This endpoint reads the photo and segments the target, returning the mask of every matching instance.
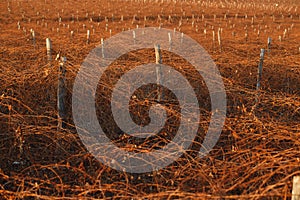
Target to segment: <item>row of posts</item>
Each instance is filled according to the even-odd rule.
[[[59,66],[58,84],[57,93],[57,98],[58,120],[58,128],[60,129],[65,128],[66,110],[66,87],[65,83],[66,67],[66,57],[60,57]],[[162,60],[160,44],[154,45],[157,68],[156,66],[157,85],[162,85],[161,68]],[[265,53],[265,49],[261,49],[259,65],[258,66],[257,84],[256,89],[258,93],[256,98],[256,102],[258,101],[259,93],[261,85],[262,74],[264,57]],[[292,200],[300,200],[300,176],[294,176],[293,181]],[[52,47],[51,40],[47,37],[46,42],[47,57],[49,62],[53,61],[52,60]],[[162,91],[158,90],[158,101],[160,101],[162,97]],[[270,52],[271,42],[271,38],[268,38],[268,52]],[[103,47],[103,39],[101,40],[102,48],[102,55],[104,50]],[[169,41],[171,44],[171,39],[169,35]],[[134,36],[135,38],[135,33]]]
[[[65,118],[66,114],[65,113],[65,98],[66,94],[65,83],[65,76],[66,70],[65,65],[66,61],[66,57],[60,57],[59,68],[58,87],[57,96],[58,100],[57,104],[58,108],[58,117],[60,122],[59,125],[60,128],[64,127],[64,123],[63,122]],[[257,82],[256,89],[257,91],[256,102],[258,101],[259,93],[261,87],[261,83],[263,66],[265,51],[265,49],[261,49],[259,65],[258,66]],[[48,37],[46,40],[46,44],[47,56],[49,62],[53,61],[52,60],[52,46],[51,41]],[[158,44],[157,44],[153,47],[155,48],[156,64],[162,64],[160,45]],[[161,81],[162,77],[161,76],[161,70],[159,65],[157,65],[156,72],[157,80],[157,84],[162,84]],[[104,42],[102,38],[101,41],[102,57],[104,57]],[[268,38],[268,52],[270,52],[271,44],[271,38]],[[158,100],[160,100],[161,96],[160,91],[158,94]],[[169,42],[171,46],[171,38],[169,33]],[[135,40],[135,32],[133,32],[133,37]]]

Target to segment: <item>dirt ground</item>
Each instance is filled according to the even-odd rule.
[[[292,178],[300,174],[300,41],[300,4],[298,0],[270,1],[253,1],[215,0],[206,1],[178,0],[125,0],[87,0],[83,1],[75,0],[8,0],[0,2],[0,170],[0,199],[195,199],[290,199],[292,191]],[[101,43],[101,38],[106,39],[118,33],[139,27],[160,27],[181,32],[197,41],[209,53],[216,64],[222,76],[227,96],[227,116],[220,139],[208,156],[199,159],[196,155],[201,138],[207,129],[210,117],[210,103],[200,78],[192,73],[186,75],[192,83],[202,104],[203,115],[199,137],[189,151],[172,164],[162,170],[141,174],[132,174],[117,171],[102,164],[88,152],[77,134],[72,115],[72,87],[77,73],[82,63],[90,51]],[[107,84],[99,89],[99,107],[104,111],[109,108],[109,92],[118,77],[131,67],[148,62],[155,62],[154,48],[133,52],[121,58],[111,67],[112,77],[102,80]],[[59,60],[54,60],[57,54],[66,57],[66,86],[67,90],[66,105],[67,113],[65,129],[57,129],[57,89]],[[109,115],[98,118],[114,141],[124,148],[134,148],[124,135],[115,132],[116,126]],[[257,69],[261,48],[267,49],[268,36],[272,38],[270,51],[266,51],[263,67],[260,95],[256,102]],[[162,61],[179,68],[186,65],[183,59],[172,61],[170,57],[175,58],[168,52],[162,51]],[[47,61],[45,38],[50,38],[52,42],[52,62]],[[158,140],[138,142],[146,146],[158,144]],[[217,32],[222,27],[221,41],[222,50],[218,43]],[[90,40],[87,44],[87,30],[91,30]],[[31,29],[36,33],[33,41]],[[216,34],[213,42],[213,30]]]

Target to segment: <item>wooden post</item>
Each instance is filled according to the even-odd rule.
[[[36,40],[35,35],[35,33],[33,29],[30,29],[31,35],[32,35],[32,39],[34,47],[35,47]]]
[[[16,146],[18,146],[18,151],[19,149],[18,153],[17,158],[18,156],[18,161],[19,159],[20,161],[23,154],[23,150],[24,138],[21,127],[20,126],[19,124],[17,128],[15,131],[15,135],[17,140],[16,141]]]
[[[160,45],[158,44],[156,45],[155,46],[155,52],[156,60],[156,64],[162,64],[161,53],[160,49]]]
[[[87,30],[87,39],[86,43],[89,44],[90,40],[90,30]]]
[[[50,38],[46,38],[46,44],[47,56],[49,63],[52,59],[52,54],[51,56],[52,52],[52,46]]]
[[[271,37],[268,37],[267,48],[268,48],[268,52],[272,51],[269,49],[271,49],[271,45],[272,39]]]
[[[133,34],[134,45],[136,42],[136,35],[135,31],[132,32]]]
[[[286,37],[287,33],[287,29],[285,29],[283,34],[283,38],[284,40],[287,36]]]
[[[104,40],[105,39],[101,38],[101,46],[102,58],[104,58]]]
[[[181,44],[183,44],[183,39],[184,33],[181,33]]]
[[[259,92],[261,85],[262,71],[263,67],[263,63],[264,59],[265,49],[261,49],[260,57],[260,61],[258,67],[257,82],[257,84],[256,89],[258,93],[256,99],[256,103],[258,100]]]
[[[65,78],[66,68],[65,70],[66,57],[61,57],[61,60],[59,64],[59,72],[58,83],[57,98],[58,116],[58,128],[65,128],[65,123],[64,121],[66,117],[66,108],[65,104],[66,92],[65,82]]]
[[[221,28],[219,28],[218,31],[218,41],[220,48],[220,52],[222,52],[222,48],[221,39]]]
[[[156,67],[156,79],[157,79],[156,81],[159,88],[159,85],[161,85],[161,68],[160,64],[162,64],[162,60],[161,55],[160,45],[158,44],[156,45],[154,45],[155,50],[156,64],[157,64]],[[159,101],[161,100],[161,96],[162,96],[161,92],[158,88],[158,95],[157,100]]]
[[[293,179],[293,183],[292,196],[292,200],[300,200],[300,176],[294,176]]]
[[[263,63],[264,59],[265,49],[261,49],[260,58],[260,60],[258,68],[258,72],[257,85],[257,90],[261,89],[260,88],[260,85],[262,73]]]
[[[171,34],[169,31],[168,35],[169,43],[169,51],[171,51],[172,47],[171,49],[172,45],[172,41]]]
[[[212,40],[213,40],[212,44],[212,48],[214,51],[215,38],[215,31],[213,29],[212,36],[213,36]]]

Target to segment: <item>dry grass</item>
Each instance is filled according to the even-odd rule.
[[[234,7],[233,1],[223,6],[219,2],[198,5],[192,2],[178,3],[165,2],[156,5],[152,2],[113,2],[100,1],[83,3],[67,1],[59,4],[57,0],[47,1],[47,5],[44,1],[4,1],[0,3],[0,44],[0,199],[94,199],[98,198],[127,199],[133,198],[152,199],[289,199],[291,195],[292,177],[300,174],[300,124],[300,54],[299,49],[300,33],[299,5],[296,1],[282,1],[276,9],[273,1],[262,6],[258,0],[253,3],[255,10],[245,0]],[[210,113],[209,106],[201,108],[204,114],[199,135],[190,151],[165,169],[145,174],[131,174],[115,171],[101,164],[87,151],[77,135],[71,115],[71,103],[72,87],[77,71],[90,50],[100,43],[100,39],[109,37],[109,29],[115,34],[125,29],[145,26],[158,26],[161,22],[165,28],[176,29],[182,16],[181,31],[195,39],[211,54],[223,77],[228,99],[227,118],[219,141],[209,155],[201,159],[196,156],[197,148],[208,125]],[[68,113],[66,130],[57,130],[56,94],[58,71],[58,61],[47,62],[45,43],[47,36],[53,40],[53,57],[58,53],[67,57],[67,103]],[[130,67],[149,62],[155,62],[154,49],[131,53],[112,65],[112,73],[116,78]],[[260,48],[265,48],[268,36],[273,38],[272,50],[265,58],[261,93],[259,101],[255,104],[256,90],[256,77]],[[115,126],[109,115],[100,119],[120,146],[126,147],[130,144],[124,135],[114,132]],[[186,72],[196,90],[199,100],[205,105],[209,105],[201,79],[194,74]],[[212,25],[216,30],[220,25],[224,30],[222,37],[223,50],[220,54],[216,43],[212,49]],[[103,103],[103,110],[108,109],[109,98],[106,97],[105,89],[110,90],[115,79],[108,79],[104,87],[99,87],[99,102]],[[170,59],[171,54],[163,51],[163,61],[176,67],[185,66],[184,61],[179,59],[175,62]],[[95,29],[95,33],[91,35],[90,43],[86,44],[86,29],[82,29],[84,24],[90,29]],[[277,37],[283,34],[284,29],[290,28],[294,24],[287,37],[281,43]],[[36,33],[36,43],[34,49],[29,31],[32,27]],[[155,145],[158,141],[139,141],[143,146]],[[247,42],[244,37],[246,24],[249,34]],[[58,11],[62,17],[62,24],[58,22]],[[70,30],[74,30],[74,38],[70,38]],[[194,14],[195,26],[192,27],[192,14]],[[250,21],[255,13],[253,28]],[[20,21],[21,29],[17,29],[17,21]],[[229,10],[226,21],[223,14]],[[202,22],[202,11],[206,17]],[[168,15],[172,15],[172,21],[168,20]],[[260,37],[256,34],[260,26]],[[134,102],[141,106],[145,102]],[[231,36],[234,30],[237,37]],[[120,22],[122,14],[125,21]],[[207,35],[202,34],[205,27]],[[136,13],[136,20],[131,22]],[[108,31],[104,30],[107,23]],[[7,8],[9,2],[10,14]],[[147,16],[146,23],[143,16]],[[235,18],[236,12],[240,15]]]

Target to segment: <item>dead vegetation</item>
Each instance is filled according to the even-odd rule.
[[[210,1],[205,2],[185,1],[147,1],[87,1],[81,2],[49,0],[45,1],[1,1],[0,26],[0,165],[0,199],[95,199],[99,198],[124,199],[138,198],[147,199],[287,199],[291,197],[292,177],[300,174],[300,94],[299,3],[291,1],[281,1],[277,7],[275,1],[264,4],[254,0],[252,4],[245,1],[234,2]],[[110,38],[110,33],[115,34],[121,31],[136,28],[137,24],[141,27],[158,26],[179,30],[196,40],[209,52],[222,74],[228,99],[227,118],[219,141],[209,155],[201,159],[196,156],[197,148],[201,142],[201,137],[197,138],[192,149],[167,168],[152,173],[140,174],[130,174],[113,170],[101,164],[87,151],[76,133],[71,113],[72,84],[83,60],[94,47],[100,44],[101,38]],[[57,93],[58,61],[47,62],[45,43],[46,38],[53,40],[53,56],[59,53],[67,57],[67,125],[64,130],[57,130]],[[155,62],[154,49],[131,53],[112,65],[112,72],[116,78],[130,67],[149,62]],[[256,79],[260,48],[266,48],[267,37],[273,37],[271,52],[266,54],[264,63],[261,94],[256,104]],[[128,147],[128,140],[112,130],[116,128],[109,115],[99,119],[111,133],[113,139],[121,146]],[[202,105],[210,105],[199,79],[192,74],[186,73],[198,92]],[[98,99],[104,110],[109,109],[109,99],[104,94],[112,88],[113,79],[108,79]],[[212,30],[217,31],[219,27],[223,27],[222,40],[222,52],[219,51],[218,43],[212,44]],[[210,108],[203,106],[203,119],[199,135],[204,134],[209,122]],[[163,62],[176,66],[184,65],[184,61],[170,59],[171,55],[167,52],[163,52]],[[151,141],[137,141],[145,145],[156,145],[156,140]],[[36,40],[34,45],[29,30],[34,28]],[[86,30],[91,30],[90,42],[86,43]],[[146,102],[134,102],[142,105]],[[72,38],[70,31],[75,31]]]

